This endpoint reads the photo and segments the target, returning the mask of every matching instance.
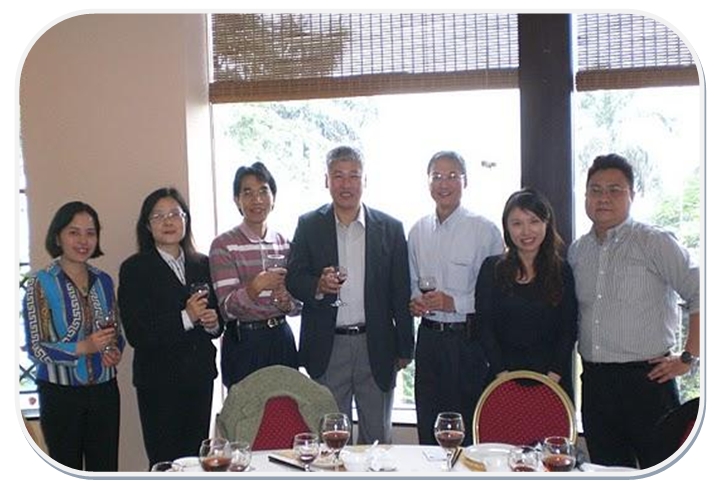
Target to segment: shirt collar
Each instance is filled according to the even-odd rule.
[[[632,228],[634,221],[632,217],[628,216],[626,220],[614,227],[607,230],[605,236],[606,236],[604,242],[620,239]],[[600,242],[597,235],[594,225],[591,229],[591,234],[593,238],[596,242]]]
[[[278,234],[270,228],[268,226],[266,234],[263,238],[255,233],[244,221],[238,227],[238,229],[250,242],[255,244],[260,243],[273,243],[278,241]]]
[[[356,218],[352,223],[354,222],[358,222],[361,226],[365,228],[365,212],[363,204],[361,204],[359,210],[359,212]],[[336,226],[343,226],[339,219],[334,210],[334,218]],[[345,226],[343,227],[347,227],[349,226]]]
[[[165,261],[169,263],[171,262],[175,262],[183,266],[185,262],[184,251],[180,246],[180,251],[179,255],[176,259],[170,254],[163,250],[158,247],[155,248],[159,254]]]
[[[435,210],[432,215],[432,221],[434,230],[445,226],[450,226],[452,222],[456,221],[460,215],[466,214],[466,209],[461,205],[460,205],[441,223]]]

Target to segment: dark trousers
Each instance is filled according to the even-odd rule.
[[[228,388],[250,374],[264,367],[274,365],[282,365],[293,368],[298,370],[298,355],[293,333],[289,325],[285,323],[272,328],[253,330],[240,329],[238,335],[236,325],[227,323],[227,329],[222,340],[221,353],[221,371],[223,384]]]
[[[645,362],[623,363],[592,363],[583,361],[582,386],[582,420],[591,463],[637,467],[645,469],[659,462],[655,447],[660,441],[654,435],[657,421],[667,412],[679,405],[679,398],[675,382],[671,381],[661,384],[648,379],[647,375],[653,366]]]
[[[209,437],[209,432],[213,391],[212,380],[199,387],[186,387],[169,385],[158,387],[137,388],[136,390],[144,443],[150,466],[159,461],[168,461],[187,456],[197,456],[201,441]]]
[[[433,428],[438,413],[445,411],[461,412],[465,425],[464,445],[472,444],[472,424],[475,407],[483,389],[488,372],[488,366],[483,352],[477,342],[468,340],[465,333],[451,331],[441,332],[419,327],[415,358],[415,378],[414,385],[419,443],[436,445]]]
[[[78,470],[95,471],[118,471],[118,455],[120,404],[119,390],[115,379],[98,385],[84,386],[62,386],[45,382],[38,382],[38,390],[40,405],[40,423],[45,441],[51,458],[64,465]]]

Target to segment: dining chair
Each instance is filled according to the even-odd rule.
[[[488,385],[477,402],[473,420],[473,443],[504,443],[516,445],[533,445],[550,436],[561,436],[569,438],[574,444],[577,439],[577,432],[574,405],[568,396],[558,384],[547,376],[536,372],[525,370],[517,370],[501,375]]]
[[[696,397],[675,408],[663,416],[655,425],[655,457],[654,464],[664,461],[677,451],[682,446],[689,436],[695,425],[698,413],[700,401],[700,397]]]
[[[216,434],[231,441],[242,440],[250,443],[253,450],[288,449],[292,448],[294,434],[308,431],[319,433],[321,417],[326,413],[337,412],[338,407],[330,390],[316,382],[298,370],[280,365],[276,365],[259,369],[231,387],[216,420]]]

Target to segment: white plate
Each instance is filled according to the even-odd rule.
[[[179,458],[173,461],[183,466],[183,471],[188,472],[193,472],[197,471],[199,472],[203,472],[198,457],[194,456],[186,457]]]
[[[606,466],[589,463],[584,463],[580,466],[580,470],[586,472],[623,472],[636,471],[637,469],[633,467],[615,466]]]
[[[463,454],[470,460],[485,465],[486,471],[495,472],[510,472],[507,461],[509,451],[513,446],[508,444],[496,443],[480,443],[465,448]]]

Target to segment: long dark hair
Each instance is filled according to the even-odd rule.
[[[546,233],[535,260],[534,265],[536,283],[545,301],[554,306],[560,303],[563,293],[563,282],[562,275],[563,261],[560,255],[560,251],[565,244],[555,228],[554,212],[548,200],[540,193],[531,189],[524,189],[512,194],[506,202],[502,217],[503,232],[507,250],[496,266],[497,280],[502,289],[508,293],[512,293],[517,277],[524,277],[529,274],[519,256],[517,247],[510,235],[508,228],[508,216],[516,208],[533,213],[546,224]]]
[[[94,208],[85,202],[77,201],[74,201],[63,204],[56,212],[48,228],[45,240],[45,248],[52,258],[56,258],[62,255],[63,251],[59,243],[59,235],[64,228],[68,226],[77,214],[86,213],[90,215],[94,222],[97,240],[97,244],[93,253],[90,258],[100,257],[104,254],[100,246],[100,235],[101,227],[98,215]]]
[[[191,227],[191,216],[188,205],[178,190],[172,187],[164,187],[156,190],[149,194],[145,199],[142,205],[136,226],[136,231],[137,245],[139,252],[149,252],[155,248],[155,242],[150,229],[149,217],[154,207],[161,198],[171,198],[175,200],[185,214],[185,235],[180,244],[186,255],[196,254]]]

